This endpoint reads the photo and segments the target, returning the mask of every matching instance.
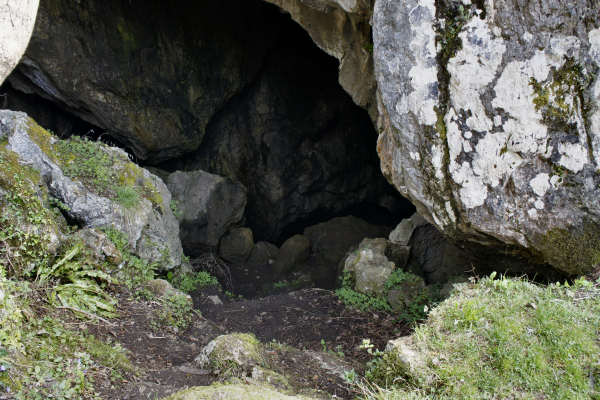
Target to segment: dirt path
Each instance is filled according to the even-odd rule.
[[[305,289],[300,291],[247,300],[229,301],[223,298],[224,304],[216,305],[208,299],[206,293],[195,293],[194,300],[202,314],[195,317],[189,329],[178,334],[165,332],[158,334],[151,325],[149,315],[160,304],[135,299],[128,293],[119,294],[120,318],[113,321],[113,325],[91,325],[87,328],[98,337],[120,343],[131,353],[130,358],[139,371],[137,375],[128,376],[117,382],[96,382],[102,398],[129,400],[159,399],[186,387],[211,384],[219,378],[194,366],[193,361],[207,343],[218,335],[235,332],[253,332],[262,342],[267,344],[269,363],[273,369],[291,378],[290,383],[296,387],[317,389],[328,393],[335,398],[350,399],[354,397],[353,389],[341,378],[339,371],[326,370],[330,361],[337,365],[342,364],[359,372],[369,357],[365,351],[358,348],[363,338],[368,338],[379,348],[384,348],[387,340],[409,332],[409,327],[382,313],[365,313],[345,308],[332,292],[320,289]]]

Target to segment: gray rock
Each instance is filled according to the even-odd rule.
[[[105,260],[115,265],[119,265],[122,260],[122,254],[103,232],[97,229],[84,228],[77,231],[74,236],[82,240],[86,246],[93,254],[94,258],[98,261],[103,261]]]
[[[385,254],[388,243],[386,239],[380,238],[374,239],[364,239],[360,244],[346,259],[344,265],[344,272],[351,273],[355,279],[355,285],[354,289],[359,292],[370,295],[379,295],[384,293],[386,282],[395,269],[394,263],[388,260]]]
[[[183,296],[191,305],[192,301],[191,296],[173,287],[168,281],[161,279],[154,279],[144,283],[143,288],[147,290],[156,296],[160,298],[178,296]]]
[[[24,91],[37,94],[56,103],[82,119],[107,130],[122,143],[132,148],[138,157],[155,162],[187,153],[197,148],[201,142],[208,123],[219,110],[256,78],[267,52],[276,38],[264,25],[278,32],[277,13],[266,4],[243,1],[168,5],[164,3],[136,5],[126,2],[91,1],[80,7],[73,7],[71,0],[51,0],[41,2],[33,36],[22,63],[18,68],[19,76],[11,77],[11,83]]]
[[[216,248],[221,237],[233,226],[242,220],[246,204],[246,190],[244,186],[225,178],[199,170],[187,172],[178,171],[169,175],[167,179],[167,185],[173,196],[173,206],[180,224],[181,240],[188,253],[195,255]]]
[[[593,74],[600,66],[600,18],[593,2],[584,0],[567,7],[559,0],[525,4],[519,0],[479,3],[456,7],[454,2],[376,0],[373,17],[374,59],[379,98],[380,134],[378,146],[382,169],[389,181],[417,207],[417,211],[454,241],[476,243],[503,253],[528,255],[534,262],[547,263],[568,274],[583,273],[591,269],[600,248],[600,176],[597,172],[600,161],[600,78]],[[435,17],[444,15],[444,23]]]
[[[472,270],[474,265],[481,267],[485,267],[485,265],[480,265],[475,257],[471,252],[463,250],[453,244],[432,225],[428,224],[419,228],[415,231],[411,240],[411,254],[409,263],[412,271],[424,277],[428,283],[444,283],[454,276],[458,276],[467,274]]]
[[[206,345],[195,359],[194,362],[198,367],[205,369],[209,369],[214,373],[232,373],[244,371],[250,373],[253,367],[264,363],[263,347],[253,334],[234,333],[219,336]]]
[[[16,153],[22,162],[39,171],[50,194],[64,204],[66,214],[85,228],[112,227],[124,233],[133,252],[141,258],[150,262],[157,262],[158,268],[166,271],[180,265],[183,252],[179,238],[179,226],[169,206],[171,196],[166,186],[159,178],[132,163],[124,151],[97,143],[95,151],[102,152],[112,159],[112,170],[125,181],[131,179],[128,188],[137,193],[139,197],[133,205],[124,205],[112,194],[103,193],[91,183],[68,177],[62,170],[63,163],[72,162],[56,155],[57,139],[41,128],[23,112],[0,111],[0,137],[8,140],[7,148]]]
[[[0,10],[0,24],[3,28],[0,31],[0,85],[3,82],[20,60],[28,45],[35,23],[39,0],[8,0]]]
[[[274,264],[278,256],[279,252],[279,248],[273,244],[268,242],[261,241],[256,243],[247,261],[248,266],[252,266],[269,265]]]
[[[236,264],[242,264],[247,260],[254,246],[253,235],[252,231],[248,228],[234,228],[222,238],[219,247],[219,255],[226,261]]]
[[[309,240],[311,244],[311,264],[318,268],[325,268],[331,271],[336,271],[338,265],[344,258],[347,252],[357,245],[365,238],[373,238],[385,236],[389,233],[389,228],[370,224],[363,220],[352,216],[340,217],[309,227],[304,230],[304,234]]]
[[[373,70],[373,64],[370,31],[361,28],[368,24],[372,10],[372,0],[314,0],[310,1],[296,0],[265,0],[271,3],[275,4],[290,13],[291,17],[305,29],[318,46],[330,55],[337,58],[340,64],[339,69],[339,83],[351,96],[356,104],[368,110],[371,116],[375,122],[377,111],[375,97],[376,87]]]
[[[400,244],[398,245],[406,246],[408,245],[415,229],[429,223],[423,218],[419,214],[415,213],[410,218],[404,219],[400,222],[394,230],[390,233],[389,238],[390,242]]]
[[[310,250],[310,241],[303,235],[294,235],[283,243],[280,249],[279,254],[275,262],[274,267],[275,271],[281,274],[290,272],[303,263],[309,258]]]

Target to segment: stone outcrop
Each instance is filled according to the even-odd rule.
[[[374,239],[364,239],[360,244],[346,259],[344,263],[344,273],[351,273],[355,281],[355,290],[361,293],[372,295],[378,295],[384,292],[384,285],[396,267],[394,263],[388,260],[385,254],[388,243],[386,239],[380,238]]]
[[[140,258],[156,264],[158,269],[167,270],[180,265],[183,252],[178,234],[179,226],[169,206],[171,195],[162,180],[131,162],[126,153],[119,149],[106,146],[100,143],[77,139],[73,141],[61,141],[40,127],[23,112],[0,111],[0,137],[7,141],[6,149],[15,153],[21,162],[38,171],[49,194],[54,199],[70,222],[84,228],[105,227],[115,229],[125,234],[131,248]]]
[[[597,3],[584,0],[566,8],[561,1],[547,0],[543,5],[512,0],[489,2],[453,2],[376,0],[373,18],[374,57],[379,99],[380,133],[378,148],[383,172],[402,194],[409,198],[423,216],[455,241],[481,244],[505,252],[533,256],[535,262],[548,263],[569,275],[588,271],[600,259],[600,176],[597,172],[600,160],[600,79],[596,76],[600,65],[600,35]]]
[[[314,42],[324,51],[339,60],[339,81],[342,87],[351,95],[354,102],[369,111],[371,118],[375,121],[377,117],[377,110],[375,98],[376,86],[373,69],[372,46],[370,21],[373,4],[373,0],[264,0],[278,6],[288,12],[294,20],[308,32]]]
[[[19,62],[28,45],[35,23],[39,0],[7,0],[0,8],[0,40],[0,85]]]
[[[229,179],[198,170],[188,172],[178,171],[169,175],[167,179],[167,185],[173,196],[172,208],[180,224],[180,230],[182,243],[188,253],[193,255],[216,248],[222,236],[232,227],[242,221],[246,204],[246,188],[242,185]]]
[[[105,130],[133,150],[138,157],[155,161],[174,157],[195,150],[201,142],[207,125],[216,112],[255,78],[275,37],[261,27],[268,26],[275,32],[279,29],[275,11],[269,5],[244,1],[215,2],[172,5],[159,1],[141,5],[117,0],[106,1],[86,0],[74,6],[70,0],[49,0],[41,3],[32,39],[16,75],[10,79],[12,85],[25,93],[34,93],[57,104],[82,119]],[[230,14],[230,8],[238,11]]]

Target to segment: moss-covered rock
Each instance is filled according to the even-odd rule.
[[[227,376],[251,373],[252,367],[264,365],[263,347],[253,334],[241,333],[232,333],[234,334],[222,335],[216,338],[205,347],[195,361],[201,368],[208,368],[214,373],[223,376]]]
[[[600,329],[600,282],[593,283],[582,279],[571,284],[554,284],[540,286],[521,279],[496,278],[492,275],[477,282],[455,285],[456,289],[448,299],[432,310],[427,321],[416,329],[413,335],[390,342],[386,353],[375,361],[366,375],[374,382],[392,389],[389,398],[405,398],[392,396],[397,392],[407,391],[438,399],[470,399],[515,397],[520,398],[544,398],[555,399],[596,398],[600,393],[600,374],[598,333]]]
[[[277,391],[267,386],[240,384],[233,384],[229,385],[216,385],[205,387],[195,387],[177,393],[163,400],[215,400],[219,399],[236,400],[311,400],[307,397],[294,395],[287,395]]]
[[[82,227],[112,227],[124,233],[133,252],[141,258],[154,263],[158,269],[171,269],[181,263],[182,248],[179,239],[179,225],[170,207],[171,195],[162,180],[131,162],[124,151],[101,144],[81,139],[60,140],[39,126],[25,114],[8,111],[0,111],[0,138],[6,140],[5,149],[17,155],[5,157],[14,168],[22,164],[29,167],[17,167],[31,172],[21,174],[31,182],[42,183],[41,194],[45,192],[59,205],[62,213]],[[39,200],[33,207],[42,213]],[[15,186],[10,184],[12,177],[6,176],[7,186]]]

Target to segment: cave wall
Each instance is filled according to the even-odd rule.
[[[414,210],[382,177],[375,149],[376,133],[367,111],[356,105],[357,101],[367,108],[369,94],[349,96],[338,83],[341,78],[339,61],[323,52],[291,17],[275,6],[256,0],[249,1],[231,0],[215,3],[179,2],[172,6],[159,2],[83,0],[75,4],[65,0],[49,0],[42,3],[31,44],[17,71],[9,79],[10,104],[56,126],[59,134],[67,135],[82,127],[129,149],[142,164],[162,167],[168,171],[201,169],[239,181],[248,188],[247,224],[254,229],[257,238],[278,241],[310,224],[357,210],[375,209],[389,225]],[[369,27],[347,20],[344,25],[369,37]],[[373,78],[371,66],[366,69],[363,81],[368,87]],[[64,120],[61,113],[74,116],[73,121]],[[332,54],[339,58],[344,54],[341,49]]]

